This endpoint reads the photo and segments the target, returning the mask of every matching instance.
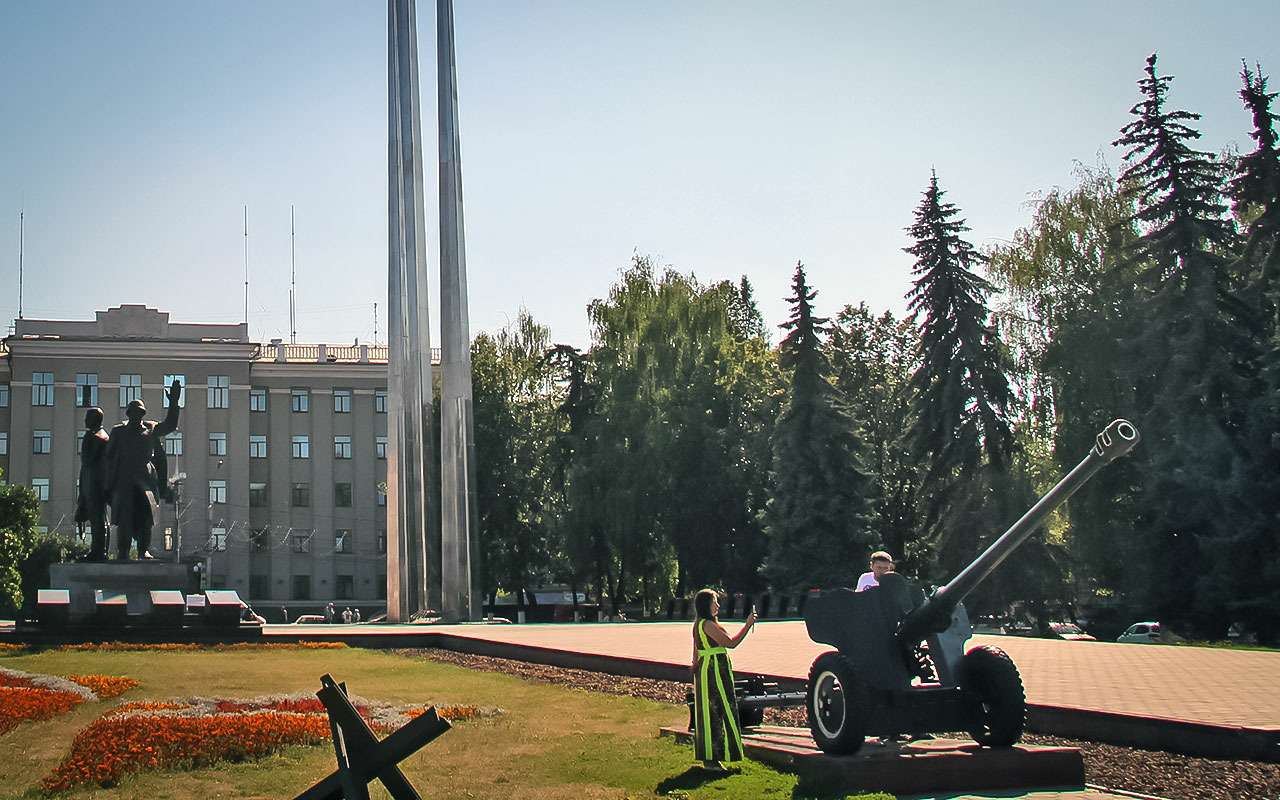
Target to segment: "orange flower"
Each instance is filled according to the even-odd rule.
[[[268,650],[320,650],[343,649],[349,647],[343,642],[305,642],[287,643],[255,642],[226,643],[207,645],[188,643],[141,643],[119,642],[101,642],[64,645],[57,647],[57,651],[70,652],[166,651],[171,652],[186,652],[204,650],[219,652],[257,651]]]
[[[29,720],[44,720],[68,711],[84,699],[76,694],[49,689],[26,686],[0,686],[0,736],[17,727],[21,722]]]
[[[66,678],[93,691],[101,699],[108,699],[116,697],[129,690],[137,687],[140,683],[132,678],[115,676],[95,675],[67,675]]]
[[[78,734],[66,759],[41,782],[44,789],[52,793],[85,784],[114,785],[125,775],[142,770],[203,767],[222,761],[258,758],[290,745],[314,745],[331,736],[328,717],[321,703],[312,697],[274,697],[242,699],[193,699],[185,701],[141,701],[125,703],[100,718]],[[355,706],[375,730],[388,731],[406,719],[426,712],[426,708],[396,708],[368,700]],[[436,709],[454,722],[484,713],[473,706],[447,706]]]

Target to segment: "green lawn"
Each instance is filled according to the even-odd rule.
[[[583,692],[372,651],[350,650],[197,652],[48,652],[0,657],[0,666],[53,675],[88,673],[130,676],[143,684],[116,700],[84,705],[54,720],[25,724],[0,739],[0,798],[35,797],[40,779],[61,761],[76,733],[113,704],[134,700],[202,696],[246,697],[281,692],[316,691],[321,673],[346,681],[351,693],[394,703],[495,705],[506,712],[499,716],[462,722],[401,766],[424,798],[529,798],[537,800],[670,796],[676,798],[787,798],[807,796],[792,776],[749,761],[741,774],[707,780],[693,769],[690,748],[656,736],[659,727],[683,722],[683,709],[652,702]],[[132,798],[139,800],[291,797],[334,768],[334,755],[328,744],[313,748],[295,747],[263,760],[222,765],[191,772],[139,773],[110,789],[81,789],[69,797]],[[371,796],[389,797],[378,783]]]

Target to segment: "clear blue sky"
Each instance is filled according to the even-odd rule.
[[[791,267],[805,261],[823,314],[859,301],[900,311],[910,269],[904,232],[933,166],[982,247],[1006,239],[1029,218],[1028,198],[1050,186],[1070,184],[1073,161],[1120,160],[1109,144],[1127,119],[1146,55],[1158,49],[1162,70],[1175,76],[1171,103],[1201,113],[1204,148],[1249,147],[1248,119],[1236,96],[1241,57],[1261,62],[1280,89],[1280,3],[935,3],[927,8],[851,2],[622,2],[618,0],[457,0],[456,27],[472,332],[503,326],[524,305],[562,341],[587,342],[586,303],[602,295],[635,251],[710,280],[749,275],[770,324],[784,320]],[[249,207],[252,337],[288,336],[289,208],[296,205],[300,341],[369,340],[375,301],[386,319],[386,6],[380,2],[9,2],[0,3],[0,318],[17,316],[18,210],[26,209],[26,315],[84,319],[107,305],[142,301],[190,322],[242,319],[242,206]],[[419,4],[426,162],[434,166],[434,4]],[[430,280],[435,324],[438,278],[433,244]],[[434,204],[435,175],[428,172],[427,203]]]

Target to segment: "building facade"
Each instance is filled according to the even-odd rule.
[[[386,607],[386,553],[387,355],[385,346],[251,343],[246,324],[196,324],[171,322],[167,313],[134,304],[97,312],[95,321],[17,320],[0,353],[0,466],[5,480],[30,486],[41,499],[43,527],[60,535],[74,537],[80,441],[86,404],[103,408],[107,429],[122,419],[129,400],[142,398],[151,420],[164,418],[166,388],[176,377],[184,386],[178,431],[165,439],[170,478],[181,477],[176,502],[162,504],[150,548],[156,558],[184,561],[203,572],[208,588],[232,588],[274,622],[286,606],[291,617],[333,603],[363,609],[365,618]]]

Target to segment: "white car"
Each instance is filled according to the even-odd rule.
[[[1149,621],[1132,624],[1123,634],[1118,637],[1117,641],[1121,643],[1158,643],[1161,639],[1161,630],[1160,623]]]

